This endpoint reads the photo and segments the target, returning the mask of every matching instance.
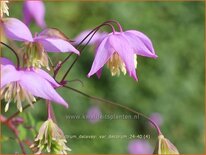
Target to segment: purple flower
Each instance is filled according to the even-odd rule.
[[[150,144],[151,143],[146,142],[148,141],[142,140],[134,140],[130,141],[130,142],[128,146],[128,152],[131,154],[152,154],[153,150]]]
[[[107,33],[103,32],[96,32],[94,36],[92,38],[88,44],[89,45],[91,45],[98,46],[100,42],[104,39],[105,36],[106,38]],[[92,30],[86,30],[82,32],[77,36],[76,37],[74,40],[75,40],[75,44],[79,44]],[[82,44],[85,45],[89,40],[91,36],[90,34],[90,36],[86,38]]]
[[[5,34],[8,38],[12,40],[23,41],[33,41],[32,35],[30,31],[26,25],[22,22],[19,20],[15,18],[2,18],[0,22],[0,26],[2,27]]]
[[[86,117],[90,123],[97,123],[99,120],[100,122],[100,119],[102,114],[100,109],[98,109],[100,108],[96,106],[92,106],[91,109],[90,107],[87,113],[87,116]]]
[[[122,71],[124,75],[128,72],[129,76],[133,77],[135,80],[139,80],[138,79],[136,75],[136,70],[137,64],[136,55],[138,55],[153,58],[157,58],[157,56],[155,53],[152,43],[148,37],[142,33],[138,31],[132,30],[128,30],[130,31],[120,32],[114,32],[107,35],[101,42],[96,52],[95,58],[90,71],[88,74],[88,77],[92,76],[93,74],[98,73],[99,78],[101,76],[101,72],[104,65],[107,64],[107,67],[110,69],[112,76],[119,75]]]
[[[25,43],[22,49],[23,55],[24,65],[26,65],[26,67],[30,67],[41,68],[41,66],[47,67],[47,69],[49,69],[48,60],[48,56],[46,52],[44,51],[51,52],[72,52],[78,54],[79,54],[79,52],[76,48],[72,46],[65,36],[64,37],[63,33],[56,29],[49,29],[49,28],[44,30],[34,37],[32,37],[32,35],[30,31],[26,25],[19,20],[15,18],[3,18],[1,24],[6,35],[9,39],[13,40],[20,41],[26,42]]]
[[[44,3],[40,0],[37,1],[25,0],[23,7],[23,14],[24,18],[23,19],[24,23],[28,26],[31,22],[33,19],[39,27],[44,28],[46,27],[45,20],[44,21],[45,15],[45,8]]]
[[[150,115],[150,119],[155,122],[158,126],[161,126],[163,122],[163,118],[162,118],[161,114],[157,113],[154,113]],[[153,127],[154,127],[151,123],[149,124]]]
[[[1,66],[1,95],[7,103],[5,107],[5,111],[7,111],[9,107],[9,105],[12,100],[17,104],[17,108],[21,111],[22,111],[22,102],[26,101],[32,105],[32,102],[36,101],[34,96],[38,97],[58,103],[66,107],[68,107],[68,105],[62,97],[56,92],[54,88],[56,88],[60,86],[49,74],[44,71],[40,69],[33,70],[23,69],[17,70],[14,66],[12,62],[5,58],[0,58]]]

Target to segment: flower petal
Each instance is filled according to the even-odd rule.
[[[31,71],[24,71],[24,75],[22,76],[20,81],[19,82],[24,89],[25,89],[33,95],[39,97],[55,102],[60,104],[66,107],[68,107],[68,105],[63,98],[59,95],[48,81],[40,76],[36,73]]]
[[[5,85],[10,83],[13,82],[20,80],[21,76],[21,73],[17,71],[13,65],[3,65],[5,66],[1,67],[1,87],[2,89]]]
[[[5,34],[9,39],[19,41],[28,41],[32,42],[33,40],[32,35],[30,31],[26,25],[22,22],[19,20],[15,18],[3,18],[2,21],[3,21],[2,23]]]
[[[37,42],[43,43],[42,44],[44,47],[45,51],[50,52],[71,52],[75,53],[79,55],[80,54],[78,50],[72,46],[69,42],[62,39],[56,38],[50,38],[40,37],[36,37],[35,40]]]
[[[50,82],[52,85],[52,86],[56,88],[60,86],[48,73],[41,69],[35,69],[35,72],[43,78]]]
[[[149,38],[146,40],[145,38],[141,38],[135,34],[130,31],[128,31],[124,32],[125,39],[126,38],[127,38],[131,45],[135,50],[135,53],[138,55],[144,56],[146,57],[157,58],[157,56],[154,51],[154,49],[150,40],[148,40]]]
[[[119,33],[119,34],[112,35],[109,37],[109,41],[115,52],[116,51],[118,53],[125,64],[127,70],[130,76],[132,76],[136,81],[137,79],[135,67],[134,60],[134,53],[135,55],[134,51],[131,46],[127,39],[121,34],[123,33]]]
[[[88,74],[88,77],[92,76],[94,74],[100,70],[112,55],[115,51],[114,50],[110,45],[108,41],[108,37],[106,37],[100,44],[98,48],[97,49],[95,57],[90,71]]]
[[[154,51],[153,45],[150,39],[148,38],[150,37],[148,37],[143,33],[139,31],[133,30],[127,30],[129,31],[125,31],[131,33],[135,35],[141,39],[147,46],[149,49],[149,51],[150,49],[153,53]]]
[[[37,25],[41,27],[41,28],[45,28],[46,26],[44,18],[45,16],[45,8],[44,3],[40,0],[36,1],[26,0],[24,3],[23,9],[24,13],[24,20],[28,26],[29,22],[30,24],[30,20],[32,17],[36,21]]]
[[[26,3],[28,2],[26,1],[25,0],[23,7],[23,21],[28,27],[31,22],[32,20],[32,15],[31,15]]]
[[[150,55],[152,56],[153,55],[155,59],[155,55],[157,58],[157,55],[155,53],[152,42],[151,41],[146,35],[139,31],[133,30],[128,30],[130,31],[126,31],[125,34],[126,34],[130,37],[135,41],[136,39],[136,45],[140,45],[141,47],[140,49],[136,48],[138,49],[136,50],[142,50],[146,52],[145,54],[147,57],[147,54],[150,58],[149,54]],[[139,54],[141,55],[143,52],[143,57],[144,56],[144,52],[143,51],[142,53]],[[144,46],[148,49],[145,49],[143,45],[146,45]],[[137,51],[135,51],[137,52],[139,51]],[[140,39],[137,39],[138,38]]]
[[[0,64],[3,65],[14,65],[13,62],[6,58],[0,57]]]

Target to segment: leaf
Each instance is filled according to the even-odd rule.
[[[31,126],[34,127],[36,123],[35,124],[35,120],[31,113],[28,113],[28,119],[29,121]]]
[[[27,131],[21,124],[18,128],[19,133],[18,137],[19,135],[20,140],[24,140],[26,138],[27,134]]]

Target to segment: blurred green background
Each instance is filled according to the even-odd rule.
[[[73,38],[85,29],[91,29],[105,21],[111,19],[118,20],[122,25],[124,29],[133,29],[141,31],[148,35],[151,39],[158,57],[156,60],[142,57],[138,57],[138,64],[137,71],[139,78],[139,82],[135,82],[130,76],[111,77],[109,70],[105,67],[102,76],[99,81],[95,75],[89,79],[86,76],[90,69],[93,59],[93,48],[90,47],[85,50],[68,77],[67,80],[80,79],[84,84],[84,86],[77,82],[71,82],[69,85],[85,92],[88,94],[112,100],[147,115],[157,112],[162,115],[164,122],[161,127],[162,131],[167,138],[171,140],[182,154],[196,154],[204,153],[204,134],[205,136],[204,119],[204,2],[46,2],[46,22],[48,26],[57,28],[64,32],[69,38]],[[123,114],[128,115],[129,113],[120,109],[93,101],[69,90],[62,89],[58,92],[67,100],[70,105],[69,109],[53,104],[54,110],[58,124],[62,129],[66,135],[93,135],[124,134],[129,135],[134,134],[151,135],[150,139],[147,139],[154,148],[157,138],[156,131],[150,127],[145,119],[141,118],[138,120],[102,120],[94,124],[89,123],[87,120],[70,120],[65,118],[70,115],[77,115],[86,114],[88,109],[93,105],[98,105],[103,114]],[[68,138],[68,146],[72,149],[72,153],[128,153],[128,144],[131,139],[97,139],[93,140],[85,139]],[[33,107],[26,111],[27,115],[31,114],[26,123],[26,128],[31,126],[35,129],[24,129],[25,126],[19,126],[20,134],[21,139],[33,139],[35,132],[39,127],[42,122],[46,120],[45,104],[40,102]],[[14,135],[4,126],[2,126],[2,153],[20,153],[19,145],[15,142]],[[22,19],[22,2],[14,2],[10,4],[10,16]],[[68,54],[50,54],[52,60],[56,63],[58,59],[62,59]],[[9,112],[3,113],[4,104],[3,102],[2,113],[8,117],[16,111],[16,105],[11,106]],[[31,28],[33,33],[41,30],[32,23]],[[68,63],[61,73],[62,76],[66,67],[71,63]],[[24,113],[20,116],[26,117]],[[27,146],[26,147],[29,154],[29,150]]]

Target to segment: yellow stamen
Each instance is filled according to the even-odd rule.
[[[1,93],[0,94],[2,95],[4,99],[7,103],[5,107],[5,112],[8,111],[10,103],[12,100],[17,104],[17,108],[21,113],[23,109],[22,106],[22,102],[26,101],[32,105],[33,104],[31,103],[35,101],[35,97],[24,89],[20,84],[16,82],[13,82],[5,86],[1,89]]]
[[[32,67],[35,68],[41,68],[42,66],[47,68],[47,70],[50,70],[49,65],[48,56],[46,52],[45,52],[43,47],[42,44],[36,42],[34,43],[30,43],[26,44],[23,50],[24,51],[23,58],[24,62],[24,66],[28,68]]]
[[[122,60],[118,53],[116,52],[115,52],[108,61],[107,64],[107,66],[110,70],[112,76],[117,76],[115,75],[119,76],[121,72],[125,75],[126,75],[127,71],[125,65],[125,64]],[[137,66],[137,57],[138,56],[134,55],[134,63],[136,69]]]
[[[9,4],[9,1],[7,0],[1,0],[0,7],[0,16],[2,19],[4,14],[6,14],[8,17],[9,15],[9,10],[8,12],[9,9],[7,5],[8,2]]]

